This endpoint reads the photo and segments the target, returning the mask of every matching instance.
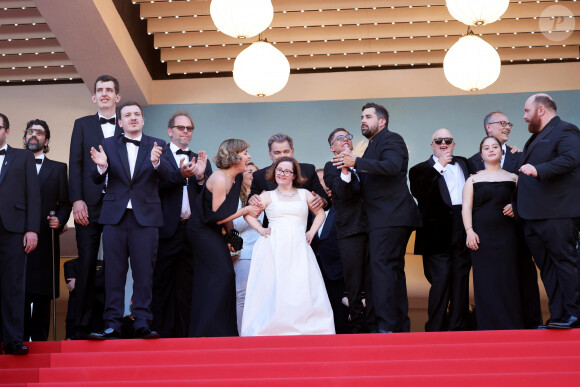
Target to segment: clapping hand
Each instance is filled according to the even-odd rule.
[[[197,161],[196,164],[196,179],[199,181],[203,180],[205,176],[204,176],[206,168],[207,162],[207,155],[205,151],[201,150],[198,155]]]
[[[91,155],[91,158],[96,165],[99,166],[104,169],[107,165],[107,157],[103,149],[102,145],[99,145],[99,151],[98,151],[93,147],[92,146],[90,151]]]
[[[157,142],[154,142],[154,145],[151,151],[151,160],[152,164],[156,166],[159,162],[159,159],[162,153],[162,147],[158,146]]]

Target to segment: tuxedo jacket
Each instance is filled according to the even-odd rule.
[[[316,248],[316,254],[319,260],[319,264],[326,277],[330,280],[338,280],[343,278],[342,264],[341,262],[340,253],[337,244],[337,226],[336,222],[337,218],[334,206],[331,206],[319,236]]]
[[[93,147],[98,150],[104,139],[103,131],[99,122],[99,116],[96,114],[77,119],[74,124],[70,145],[69,166],[69,194],[71,203],[81,199],[88,205],[94,205],[98,203],[100,199],[104,184],[104,179],[97,186],[91,176],[95,168],[95,165],[90,156],[90,149]],[[114,136],[115,137],[122,133],[122,130],[117,123]]]
[[[410,169],[409,174],[411,193],[417,200],[423,223],[423,227],[417,229],[415,244],[415,254],[422,255],[429,255],[447,252],[451,246],[452,240],[453,223],[452,202],[445,179],[433,166],[435,162],[432,156],[426,161],[418,164]],[[469,176],[467,161],[464,157],[453,156],[453,161],[459,165],[466,180]]]
[[[32,152],[22,149],[17,149],[7,146],[6,152],[0,173],[0,220],[7,231],[14,233],[19,233],[23,234],[29,231],[34,232],[38,234],[40,229],[40,192],[34,156]],[[18,248],[22,248],[21,244]]]
[[[102,145],[108,160],[106,173],[100,174],[96,165],[93,164],[92,176],[95,183],[100,184],[108,173],[108,187],[103,199],[103,203],[99,223],[107,225],[114,225],[119,223],[125,212],[130,198],[131,200],[133,213],[139,225],[147,227],[163,227],[163,219],[158,188],[158,178],[165,180],[170,178],[171,172],[168,163],[161,160],[157,169],[153,167],[150,158],[151,152],[155,141],[160,147],[165,147],[165,141],[143,134],[136,159],[133,177],[131,178],[127,146],[122,140],[123,134],[105,139]]]
[[[532,135],[525,145],[523,152],[522,165],[531,164],[537,169],[537,178],[520,173],[518,181],[516,209],[520,217],[527,220],[570,218],[580,217],[580,131],[575,125],[561,120],[557,115],[545,126],[541,132]]]
[[[519,169],[522,164],[523,152],[511,153],[512,146],[506,145],[506,152],[502,168],[508,172],[517,174]],[[477,153],[468,159],[468,168],[470,174],[474,174],[486,168],[483,161],[480,153]]]
[[[28,255],[26,277],[26,294],[39,294],[52,296],[52,266],[53,262],[52,247],[52,232],[47,219],[51,211],[55,211],[55,215],[59,220],[61,228],[54,230],[54,260],[56,288],[56,295],[59,296],[60,244],[59,235],[69,219],[72,206],[69,200],[67,177],[67,164],[51,160],[45,156],[38,177],[41,195],[40,219],[40,230],[37,248]]]
[[[341,177],[341,171],[330,161],[326,163],[324,170],[324,180],[326,185],[332,192],[332,205],[336,214],[336,219],[337,235],[338,239],[366,232],[368,227],[366,214],[364,208],[362,198],[361,186],[359,181],[355,174],[351,172],[351,183],[346,183]]]
[[[410,193],[407,184],[408,152],[405,142],[401,136],[384,128],[370,142],[362,158],[356,157],[355,168],[361,179],[364,205],[368,219],[369,231],[380,228],[399,226],[415,228],[421,226],[421,218],[417,206]]]
[[[183,193],[183,187],[187,185],[189,180],[190,186],[188,189],[188,196],[190,200],[190,208],[192,212],[192,216],[201,216],[201,214],[193,214],[193,212],[199,208],[191,204],[192,190],[196,191],[196,186],[201,187],[196,181],[194,177],[187,179],[182,178],[180,167],[177,164],[168,143],[163,149],[161,160],[170,167],[171,172],[169,180],[159,180],[159,194],[161,202],[164,224],[159,230],[159,238],[169,238],[173,236],[177,230],[180,222]],[[205,174],[206,179],[211,175],[212,169],[209,160],[206,165]],[[194,156],[197,160],[198,154],[193,152],[189,158],[190,162]]]

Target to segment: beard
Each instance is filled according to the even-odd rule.
[[[33,152],[36,152],[40,150],[44,147],[44,144],[42,144],[37,140],[36,142],[30,141],[33,139],[29,139],[26,143],[26,149]]]
[[[528,123],[528,131],[531,133],[537,133],[540,131],[541,127],[541,121],[537,114],[537,110],[536,112],[533,117],[532,117]]]
[[[378,128],[378,126],[372,127],[370,127],[366,125],[361,125],[361,131],[362,135],[368,139],[372,138],[377,132]]]

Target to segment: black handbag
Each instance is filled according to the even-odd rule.
[[[231,229],[229,232],[224,235],[225,240],[235,251],[239,251],[242,250],[243,246],[243,238],[239,236],[239,232],[235,229]]]

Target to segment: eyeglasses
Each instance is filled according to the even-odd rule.
[[[445,138],[434,138],[433,141],[436,145],[440,145],[444,142],[447,145],[453,144],[454,140],[452,137],[447,137]]]
[[[353,135],[352,134],[348,134],[346,135],[340,135],[336,136],[333,142],[338,141],[351,140],[353,139]]]
[[[494,124],[498,123],[503,127],[509,127],[510,129],[514,126],[513,125],[511,122],[505,121],[499,121],[495,122],[491,122],[488,124]]]
[[[290,175],[294,174],[294,172],[290,170],[284,170],[280,168],[276,168],[275,172],[276,172],[277,175],[291,176]]]
[[[193,126],[187,126],[180,125],[176,126],[173,126],[173,128],[175,128],[179,131],[183,131],[187,130],[189,132],[193,132],[194,128]]]
[[[34,135],[32,134],[41,135],[45,135],[45,131],[42,129],[30,129],[32,128],[28,129],[27,128],[26,133],[29,135]]]

